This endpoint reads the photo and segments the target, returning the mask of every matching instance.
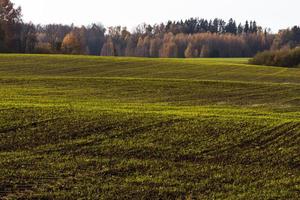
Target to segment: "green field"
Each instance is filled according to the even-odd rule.
[[[0,55],[0,198],[7,199],[248,199],[300,199],[300,69],[247,65],[247,59],[154,59],[132,58],[110,58],[79,56]]]

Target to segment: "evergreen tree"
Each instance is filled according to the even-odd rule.
[[[101,51],[102,48],[105,41],[105,35],[104,37],[105,30],[103,26],[95,24],[92,24],[92,25],[88,27],[86,31],[87,43],[88,48],[91,55],[100,55]]]
[[[210,27],[210,32],[213,33],[218,33],[219,31],[219,19],[216,18],[211,22]]]
[[[250,25],[249,30],[250,33],[253,33],[253,23],[254,22],[250,21]]]
[[[225,30],[226,24],[227,23],[223,20],[219,20],[219,26],[218,33],[222,33],[227,32]]]
[[[225,27],[225,29],[226,33],[230,33],[235,34],[237,33],[237,29],[236,22],[231,18]]]
[[[247,20],[244,27],[244,33],[249,33],[250,27],[249,26],[249,22]]]
[[[258,29],[256,21],[253,21],[252,27],[252,31],[253,33],[257,33],[258,31]]]

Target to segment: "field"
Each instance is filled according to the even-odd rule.
[[[300,199],[300,69],[248,65],[246,59],[160,59],[92,57],[84,56],[0,55],[0,199],[151,199]]]

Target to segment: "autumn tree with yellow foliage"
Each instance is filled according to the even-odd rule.
[[[88,49],[86,43],[84,35],[85,34],[84,29],[80,29],[80,30],[77,29],[67,34],[64,38],[62,44],[62,49],[63,53],[70,54],[86,54],[88,53]]]

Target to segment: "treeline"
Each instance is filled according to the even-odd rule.
[[[106,41],[103,46],[101,53],[102,56],[126,56],[149,57],[177,57],[182,58],[205,57],[243,57],[252,56],[259,51],[262,51],[271,47],[273,37],[274,36],[262,33],[234,34],[229,33],[227,34],[213,33],[209,32],[189,34],[181,33],[175,34],[172,32],[163,32],[159,34],[150,33],[134,34],[124,31],[118,31],[114,30],[113,33],[106,36]]]
[[[144,24],[140,25],[131,33],[124,27],[109,27],[107,30],[100,25],[93,24],[87,27],[80,27],[56,25],[37,26],[37,47],[34,53],[55,53],[78,54],[86,54],[106,56],[123,56],[146,57],[177,57],[181,58],[190,57],[245,57],[252,56],[256,53],[270,48],[273,40],[273,35],[267,33],[267,31],[256,25],[256,22],[246,22],[244,26],[240,24],[237,26],[235,21],[230,19],[228,23],[220,19],[211,20],[197,19],[192,18],[188,20],[177,22],[173,22],[169,21],[167,24],[151,25]]]
[[[259,52],[271,49],[279,49],[283,47],[296,47],[299,43],[299,31],[298,27],[282,31],[276,35],[271,34],[260,26],[254,21],[247,21],[243,24],[237,24],[235,20],[231,19],[227,22],[221,19],[206,20],[206,19],[191,18],[191,19],[152,25],[146,24],[142,24],[136,27],[134,31],[130,32],[124,27],[110,27],[106,29],[101,25],[95,24],[79,27],[72,25],[48,24],[50,25],[34,25],[30,23],[23,23],[21,17],[21,8],[14,8],[14,5],[8,0],[0,0],[0,52],[31,53],[44,53],[49,54],[53,53],[76,54],[83,54],[109,56],[163,57],[178,57],[182,58],[203,57],[249,57],[254,55]]]

